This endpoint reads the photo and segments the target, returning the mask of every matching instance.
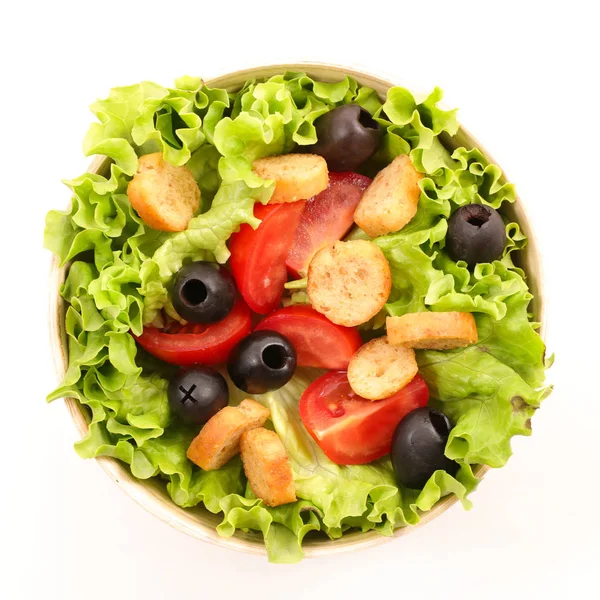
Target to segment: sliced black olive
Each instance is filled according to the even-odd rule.
[[[334,109],[318,118],[315,122],[318,143],[304,147],[305,151],[320,155],[327,161],[329,170],[335,172],[354,171],[370,158],[379,148],[383,134],[380,126],[366,110],[357,105],[348,104]]]
[[[446,238],[446,246],[452,259],[465,261],[470,267],[478,263],[484,263],[491,262],[501,257],[506,243],[506,234],[504,222],[496,210],[486,205],[472,204],[463,206],[456,210],[449,220]]]
[[[172,302],[175,309],[182,318],[193,323],[214,323],[223,319],[232,310],[236,297],[236,289],[232,276],[225,269],[217,267],[211,263],[198,261],[182,267],[175,277],[172,294]]]
[[[454,476],[458,468],[458,464],[445,456],[444,451],[452,425],[448,418],[440,411],[427,407],[422,407],[412,411],[401,420],[394,433],[391,449],[391,457],[397,480],[399,484],[412,489],[421,489],[436,470],[443,470]]]
[[[296,351],[290,341],[284,336],[276,332],[268,330],[253,332],[239,343],[230,355],[228,365],[228,372],[235,385],[242,390],[251,394],[260,394],[275,390],[286,384],[293,376],[296,366]]]
[[[227,383],[223,376],[212,368],[205,366],[197,366],[192,368],[179,371],[170,381],[167,392],[169,404],[174,414],[183,421],[190,424],[201,425],[205,423],[220,410],[228,405],[229,395]]]

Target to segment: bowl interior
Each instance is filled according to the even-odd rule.
[[[141,481],[132,476],[127,465],[111,458],[98,458],[98,462],[109,476],[132,498],[140,505],[168,524],[186,533],[209,543],[254,554],[266,554],[261,534],[238,532],[231,538],[220,538],[215,529],[221,519],[202,507],[183,509],[174,504],[168,495],[164,484],[156,479]],[[222,87],[232,91],[239,88],[247,79],[268,77],[286,71],[304,71],[311,77],[325,81],[335,81],[346,75],[350,75],[360,83],[374,88],[383,99],[390,86],[404,82],[392,83],[376,76],[343,67],[321,64],[282,64],[244,70],[212,79],[206,82],[210,87]],[[534,237],[521,201],[518,197],[516,203],[504,212],[519,223],[530,243],[519,255],[520,266],[527,272],[529,285],[534,297],[531,307],[535,320],[542,323],[541,333],[544,337],[541,267]],[[58,292],[66,274],[66,268],[60,268],[55,257],[52,267],[50,286],[51,343],[55,349],[55,364],[58,376],[62,378],[67,368],[68,359],[65,333],[63,328],[65,307]],[[349,551],[382,543],[389,539],[374,532],[360,533],[347,533],[338,540],[329,540],[324,536],[307,536],[303,545],[307,557]],[[453,138],[447,137],[444,141],[448,148],[465,147],[478,147],[491,162],[495,162],[488,151],[462,126]],[[81,436],[87,433],[89,414],[75,399],[67,399],[66,404]],[[428,523],[456,502],[456,497],[450,496],[440,500],[433,509],[424,514],[418,527]],[[110,160],[103,157],[98,157],[92,162],[89,171],[102,174],[108,173]],[[397,529],[394,536],[404,535],[412,531],[416,526]],[[474,472],[480,477],[489,469],[484,466],[477,466]]]

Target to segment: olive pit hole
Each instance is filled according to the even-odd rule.
[[[367,110],[361,108],[359,116],[359,122],[363,127],[378,130],[380,129],[380,125],[373,118]]]
[[[198,305],[206,300],[208,294],[206,286],[203,282],[197,279],[191,279],[183,285],[182,292],[182,297],[187,304],[194,306]]]
[[[263,349],[262,358],[265,365],[274,370],[282,369],[286,364],[287,354],[285,348],[278,344],[270,344]]]
[[[431,423],[436,431],[440,436],[442,438],[446,438],[448,434],[448,425],[444,415],[431,411],[429,415]]]
[[[475,205],[469,205],[465,211],[464,210],[463,218],[470,224],[477,227],[480,227],[489,221],[491,213],[485,206],[481,205],[473,204]]]

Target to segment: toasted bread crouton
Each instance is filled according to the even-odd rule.
[[[416,171],[408,155],[400,155],[394,159],[392,163],[378,173],[363,195],[355,211],[354,218],[355,223],[371,237],[375,237],[400,230],[415,216],[421,191],[418,184],[423,176]]]
[[[267,505],[273,507],[296,501],[295,488],[292,471],[285,449],[279,437],[275,432],[262,428],[258,428],[244,433],[241,438],[241,456],[248,481],[253,493]]]
[[[227,406],[221,410],[206,423],[198,435],[192,442],[187,451],[187,458],[206,471],[219,469],[240,451],[240,438],[244,432],[263,426],[269,416],[269,410],[254,400],[245,399],[236,407]]]
[[[275,181],[276,185],[272,196],[268,204],[292,202],[311,198],[327,188],[329,180],[327,164],[323,157],[312,154],[285,154],[283,155],[262,158],[253,162],[253,170],[261,178]]]
[[[418,367],[413,349],[389,345],[387,335],[373,340],[364,345],[355,353],[350,362],[347,372],[348,380],[353,391],[363,398],[374,400],[380,400],[391,396],[399,391],[409,383],[418,372]]]
[[[387,317],[386,324],[389,344],[418,349],[446,350],[465,347],[478,341],[478,335],[475,320],[471,313],[461,312],[421,312],[405,314],[399,317]]]
[[[131,204],[145,223],[154,229],[164,231],[181,231],[185,230],[199,207],[201,194],[198,185],[190,171],[184,166],[174,166],[163,159],[161,152],[140,156],[138,169],[128,186],[127,193]]]
[[[368,241],[362,240],[354,240],[345,242],[337,242],[318,251],[313,258],[308,268],[307,292],[313,307],[336,324],[346,326],[354,326],[364,323],[377,314],[385,304],[391,291],[391,274],[389,265],[380,248]]]

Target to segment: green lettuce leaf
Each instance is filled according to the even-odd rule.
[[[401,154],[410,154],[413,161],[424,152],[430,152],[434,146],[439,154],[442,147],[436,138],[443,131],[453,136],[458,130],[459,125],[456,117],[456,110],[443,110],[438,104],[443,96],[442,91],[436,87],[431,94],[421,102],[417,101],[410,91],[401,87],[392,87],[387,94],[386,102],[374,113],[377,121],[381,126],[384,132],[382,142],[378,151],[364,169],[371,176],[391,162],[395,157]],[[423,172],[434,172],[428,170]]]
[[[122,174],[132,176],[137,168],[137,156],[153,152],[162,152],[165,159],[175,165],[183,165],[189,160],[193,152],[202,146],[207,138],[211,138],[215,123],[229,106],[229,96],[225,91],[208,89],[200,78],[183,77],[176,80],[174,88],[166,88],[147,82],[111,90],[108,99],[98,101],[90,107],[101,123],[93,123],[84,140],[83,146],[86,156],[97,154],[108,156],[114,161],[108,181],[96,183],[96,191],[101,193],[115,190]]]
[[[418,353],[419,371],[426,380],[433,398],[432,404],[441,409],[454,423],[446,448],[446,455],[455,460],[471,464],[483,463],[495,467],[502,467],[511,455],[510,438],[515,435],[531,435],[531,418],[541,402],[549,393],[549,389],[536,389],[528,384],[516,371],[498,359],[487,347],[485,339],[465,349],[448,352],[424,351]],[[529,346],[518,354],[523,357],[533,350]],[[477,317],[478,324],[483,320],[492,320],[488,315]],[[507,348],[501,348],[497,353],[505,353]]]
[[[110,168],[110,175],[109,179],[94,181],[95,192],[102,194],[113,191],[117,188],[122,175],[133,175],[137,168],[137,155],[132,144],[132,130],[145,102],[166,97],[169,90],[150,82],[145,82],[135,85],[111,89],[108,99],[96,101],[90,108],[100,122],[91,125],[83,141],[83,149],[86,156],[90,156],[95,154],[108,156],[114,161]]]

